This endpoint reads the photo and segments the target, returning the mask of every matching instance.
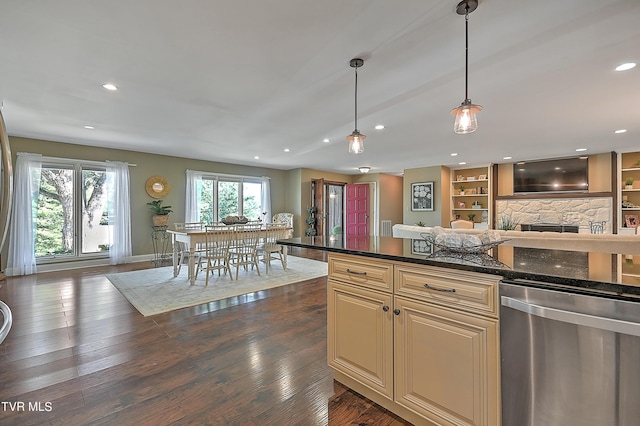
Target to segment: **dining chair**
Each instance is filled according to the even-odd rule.
[[[260,240],[261,224],[247,224],[245,225],[237,225],[234,232],[235,236],[229,251],[230,253],[230,264],[236,268],[236,277],[238,277],[240,265],[247,271],[249,266],[256,268],[258,275],[260,274],[257,248]]]
[[[263,255],[261,261],[265,263],[265,272],[268,274],[272,259],[280,261],[284,270],[286,271],[286,264],[283,258],[282,250],[282,246],[276,243],[278,239],[287,238],[288,230],[287,224],[283,223],[268,223],[266,226],[264,241],[258,246],[258,253]]]
[[[282,212],[284,213],[276,213],[272,219],[272,223],[284,223],[290,229],[287,236],[283,238],[290,238],[293,236],[294,218],[294,214],[292,213]]]
[[[450,227],[454,229],[473,229],[474,225],[472,221],[462,219],[458,219],[450,222]]]
[[[221,269],[226,275],[227,271],[231,280],[233,280],[230,259],[230,249],[231,245],[235,239],[235,233],[234,229],[223,225],[224,226],[205,226],[205,236],[204,253],[199,257],[198,266],[196,270],[196,278],[199,271],[204,270],[206,274],[205,283],[207,287],[210,274],[217,270],[219,277]]]
[[[204,229],[204,224],[201,222],[175,222],[174,225],[174,229],[177,231],[202,230]],[[179,262],[177,272],[179,275],[181,268],[182,264],[188,261],[189,255],[189,250],[186,244],[182,242],[177,242],[178,247],[177,248]],[[201,246],[196,246],[194,249],[194,261],[197,262],[200,255],[204,253],[204,251]]]

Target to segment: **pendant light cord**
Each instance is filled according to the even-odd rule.
[[[465,7],[465,102],[469,101],[468,94],[468,29],[469,11],[469,7],[468,2]]]
[[[354,94],[355,100],[354,104],[355,106],[354,110],[355,120],[355,131],[358,131],[357,120],[357,86],[358,74],[358,70],[357,72],[358,66],[354,67],[355,73],[355,96]]]

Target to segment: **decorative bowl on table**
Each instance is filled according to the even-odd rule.
[[[244,216],[228,216],[223,219],[220,221],[226,225],[228,225],[247,224],[250,220]]]

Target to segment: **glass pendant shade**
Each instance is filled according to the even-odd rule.
[[[354,130],[348,137],[347,135],[347,140],[349,143],[349,148],[348,152],[351,154],[358,154],[364,152],[364,141],[366,137],[365,135],[361,134],[358,130]]]
[[[451,112],[455,116],[454,129],[455,134],[466,134],[474,132],[477,128],[477,122],[476,113],[482,110],[482,106],[473,104],[467,99],[458,107],[453,109]]]

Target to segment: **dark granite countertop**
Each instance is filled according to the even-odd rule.
[[[448,253],[433,247],[422,240],[388,237],[325,238],[321,237],[303,237],[278,241],[284,245],[315,249],[331,252],[351,254],[381,259],[436,266],[498,275],[525,285],[565,290],[578,293],[599,295],[640,302],[640,255],[630,255],[623,253],[589,251],[586,247],[581,251],[518,247],[518,240],[509,240],[482,255],[466,254],[462,255]]]

